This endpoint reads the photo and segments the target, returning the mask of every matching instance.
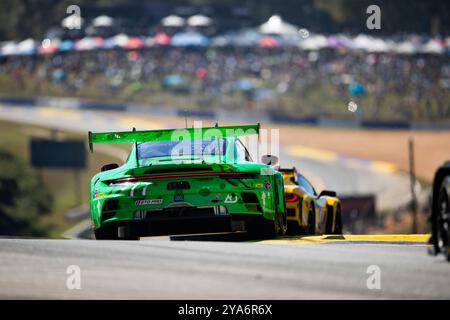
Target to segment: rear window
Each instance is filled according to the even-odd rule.
[[[226,139],[211,139],[203,140],[197,139],[195,140],[169,141],[156,141],[139,143],[137,147],[138,155],[139,160],[161,157],[168,157],[175,156],[173,157],[194,155],[199,156],[213,156],[223,154],[226,149]],[[218,147],[218,146],[220,146],[220,151]]]
[[[309,193],[313,195],[316,195],[316,191],[315,190],[311,184],[303,175],[299,174],[298,176],[299,184]]]

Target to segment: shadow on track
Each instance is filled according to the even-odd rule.
[[[207,234],[185,235],[175,235],[169,237],[171,241],[202,241],[225,242],[256,242],[266,240],[300,240],[307,237],[312,235],[293,235],[281,237],[270,238],[260,238],[252,237],[245,232],[237,232],[235,233],[225,233]],[[346,238],[342,235],[328,235],[323,238],[326,240],[343,240]]]
[[[262,240],[260,239],[251,238],[246,232],[237,232],[235,233],[227,233],[207,234],[185,235],[178,235],[170,236],[170,241],[205,241],[226,242],[243,242],[247,241]]]

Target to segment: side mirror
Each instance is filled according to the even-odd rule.
[[[101,167],[101,171],[103,171],[101,172],[111,170],[119,167],[119,165],[115,163],[110,163],[112,164],[107,164]]]
[[[334,191],[324,190],[323,189],[319,195],[319,198],[323,196],[325,196],[336,197],[337,195],[338,194]]]
[[[279,158],[277,156],[273,155],[263,155],[261,158],[261,162],[264,164],[274,167],[278,165],[279,163]]]

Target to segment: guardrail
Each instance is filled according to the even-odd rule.
[[[190,110],[159,106],[153,106],[133,104],[122,104],[99,102],[87,101],[71,98],[55,98],[39,97],[35,98],[19,97],[6,97],[4,96],[0,98],[0,103],[5,105],[30,107],[45,106],[70,109],[108,111],[142,113],[171,116],[211,119],[222,121],[234,121],[265,122],[326,127],[354,128],[375,129],[406,130],[450,130],[450,122],[446,121],[433,122],[419,121],[415,122],[399,121],[357,120],[359,119],[335,119],[316,116],[306,117],[293,117],[290,115],[275,113],[262,114],[254,112],[239,112],[204,110]]]

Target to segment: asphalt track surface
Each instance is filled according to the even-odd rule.
[[[434,258],[427,255],[424,239],[417,242],[352,240],[336,242],[278,239],[270,241],[250,241],[241,235],[147,238],[140,241],[112,241],[29,239],[0,239],[0,298],[61,299],[405,299],[450,299],[450,265],[441,257]],[[322,178],[317,189],[327,188],[334,189],[340,193],[376,193],[382,207],[389,208],[400,204],[409,187],[407,178],[394,172],[379,172],[363,166],[350,166],[341,162],[330,163],[297,157],[281,145],[280,151],[283,166],[295,165]],[[80,112],[73,110],[54,111],[48,108],[36,108],[30,109],[0,106],[0,118],[14,121],[84,132],[89,130],[106,131],[129,129],[139,117],[119,115],[106,116],[91,112]],[[68,290],[67,285],[67,268],[72,265],[79,266],[81,273],[81,290]],[[371,290],[367,288],[368,266],[378,266],[380,271],[381,288]],[[160,124],[141,120],[138,130],[144,125],[147,129],[165,127]]]
[[[165,237],[139,241],[46,240],[42,239],[0,239],[0,299],[238,299],[450,299],[450,265],[441,257],[428,257],[424,245],[413,243],[409,244],[369,242],[318,243],[312,244],[265,242],[241,242],[215,236],[204,236],[200,238],[179,238],[186,241],[170,241]],[[80,266],[80,289],[69,290],[67,268],[72,265]],[[367,271],[370,265],[378,265],[380,272],[380,289],[368,289],[367,280],[371,276]]]

